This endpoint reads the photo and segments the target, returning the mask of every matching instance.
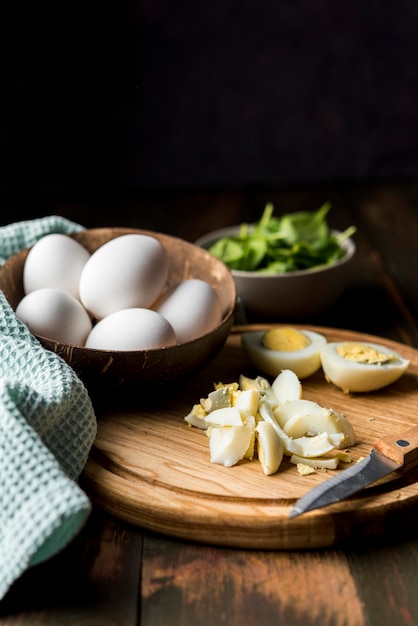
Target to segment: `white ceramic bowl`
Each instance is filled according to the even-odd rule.
[[[356,249],[354,241],[349,238],[344,241],[342,245],[346,252],[345,256],[334,264],[315,269],[301,270],[278,274],[272,274],[235,270],[231,271],[237,287],[238,295],[248,313],[264,319],[287,320],[302,320],[325,311],[338,299],[349,281],[351,265]],[[238,234],[241,225],[237,225],[210,232],[200,237],[195,243],[208,250],[219,238]]]

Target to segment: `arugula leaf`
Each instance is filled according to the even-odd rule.
[[[331,232],[327,222],[327,217],[331,207],[331,203],[325,203],[316,212],[297,212],[277,217],[273,215],[274,206],[268,202],[259,221],[251,227],[247,224],[241,224],[238,235],[221,238],[210,247],[209,251],[224,262],[230,269],[268,273],[283,273],[303,269],[308,269],[334,263],[344,256],[345,252],[341,245],[343,241],[355,233],[356,229],[353,225],[337,235]]]

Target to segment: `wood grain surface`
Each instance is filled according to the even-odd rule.
[[[117,407],[101,408],[98,414],[98,435],[83,477],[85,487],[94,502],[118,518],[166,535],[210,544],[248,548],[272,549],[316,548],[363,540],[369,536],[389,535],[417,522],[418,471],[414,470],[404,475],[394,474],[343,502],[289,520],[288,515],[296,500],[314,486],[333,475],[334,471],[317,470],[314,474],[302,477],[286,457],[277,474],[265,477],[257,460],[243,461],[230,469],[210,463],[208,441],[205,432],[187,425],[184,418],[194,403],[212,391],[214,382],[237,382],[240,374],[252,376],[262,373],[253,368],[241,349],[241,334],[244,330],[267,328],[263,326],[235,327],[221,353],[204,371],[170,391],[120,403]],[[303,396],[344,413],[354,426],[359,443],[349,450],[353,462],[368,454],[375,440],[385,435],[401,433],[418,422],[416,411],[418,403],[418,351],[403,344],[354,331],[312,326],[304,326],[325,335],[329,341],[352,340],[367,340],[386,345],[410,360],[410,366],[402,378],[384,390],[363,394],[345,394],[325,380],[322,370],[302,382]]]

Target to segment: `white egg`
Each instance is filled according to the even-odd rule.
[[[100,319],[116,311],[129,308],[146,308],[151,306],[160,294],[166,283],[169,268],[168,255],[162,244],[154,237],[142,234],[126,234],[118,237],[105,243],[94,252],[84,267],[80,279],[80,298],[86,309],[96,318]]]
[[[114,312],[103,318],[94,326],[85,342],[85,347],[103,350],[148,350],[168,347],[177,344],[175,333],[169,322],[157,312],[149,309],[139,308],[131,308]]]
[[[87,249],[74,239],[65,234],[53,233],[43,237],[36,242],[30,250],[26,258],[23,270],[23,285],[25,294],[41,288],[52,288],[67,292],[75,298],[79,299],[79,282],[81,273],[90,255]]]
[[[178,284],[157,303],[156,310],[170,322],[174,329],[179,343],[184,343],[206,334],[218,326],[222,319],[222,308],[216,292],[206,281],[199,279],[187,279]]]
[[[327,342],[326,338],[321,334],[308,330],[301,330],[290,327],[279,327],[264,331],[253,331],[242,334],[242,345],[245,352],[254,365],[263,372],[272,376],[278,376],[281,371],[286,369],[291,370],[301,379],[308,377],[317,371],[321,365],[320,352]]]
[[[92,328],[92,323],[88,314],[79,301],[68,293],[59,290],[48,288],[43,288],[31,292],[22,298],[16,309],[16,316],[27,325],[30,331],[35,335],[67,344],[82,346]]]
[[[329,343],[321,352],[321,362],[326,379],[347,392],[366,392],[380,389],[395,382],[407,369],[409,361],[393,350],[383,345],[366,342],[347,341]]]

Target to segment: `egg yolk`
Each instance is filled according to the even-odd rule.
[[[398,360],[393,355],[385,354],[370,346],[358,343],[347,342],[339,345],[337,348],[337,353],[346,360],[368,365],[381,365]]]
[[[265,348],[276,351],[285,352],[290,352],[302,350],[312,343],[308,337],[296,329],[288,327],[283,328],[275,328],[271,329],[265,333],[262,339],[262,343]]]

